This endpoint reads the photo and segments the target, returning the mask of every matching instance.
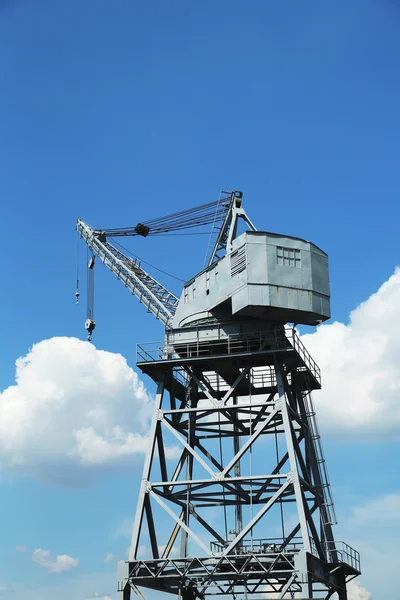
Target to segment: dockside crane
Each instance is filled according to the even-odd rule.
[[[327,600],[337,593],[338,600],[347,600],[347,583],[361,573],[359,552],[334,539],[335,511],[311,393],[321,387],[320,370],[291,324],[317,325],[330,317],[330,292],[327,254],[314,244],[300,238],[257,230],[243,208],[243,193],[236,191],[223,193],[218,201],[120,229],[95,229],[78,219],[77,230],[90,250],[87,321],[85,325],[90,339],[94,329],[93,277],[95,258],[103,262],[165,327],[164,344],[138,346],[138,367],[155,382],[157,391],[132,536],[129,559],[118,562],[118,599],[130,600],[132,590],[142,597],[143,588],[178,594],[184,600],[211,595],[258,599],[266,594],[276,599]],[[117,239],[135,236],[148,237],[191,230],[211,225],[216,238],[205,267],[184,284],[179,298],[145,271],[139,259],[124,252]],[[180,447],[178,455],[168,455],[167,437]],[[238,221],[245,223],[245,231],[239,234]]]

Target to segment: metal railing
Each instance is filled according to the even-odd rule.
[[[249,334],[241,334],[223,335],[207,340],[196,338],[183,341],[175,341],[173,346],[161,341],[137,344],[137,362],[148,362],[184,358],[199,358],[209,356],[226,355],[262,351],[295,351],[303,364],[299,369],[307,369],[319,383],[320,381],[320,369],[305,347],[295,329],[290,328],[280,331],[262,331]],[[254,376],[263,379],[261,375],[254,371]]]
[[[295,537],[282,548],[284,542],[284,538],[269,538],[246,540],[237,546],[235,554],[264,554],[293,553],[298,552],[303,548],[302,537]],[[210,542],[210,549],[213,554],[219,554],[223,552],[225,548],[229,546],[231,540],[227,540],[224,544],[214,541]]]
[[[338,542],[330,541],[325,543],[328,560],[329,562],[340,563],[344,563],[349,565],[357,571],[361,571],[360,566],[360,556],[359,552],[354,549],[344,542],[340,541]]]
[[[312,357],[305,346],[302,342],[298,334],[294,328],[289,330],[285,330],[291,332],[291,336],[289,338],[294,348],[297,352],[303,361],[305,365],[314,376],[320,382],[321,378],[320,369],[317,364]]]
[[[325,552],[326,552],[327,561],[331,563],[343,563],[348,565],[360,572],[360,553],[344,542],[340,541],[329,541],[324,543]],[[318,558],[319,554],[313,538],[310,537],[311,553]]]
[[[285,538],[264,538],[260,539],[246,540],[237,546],[235,554],[261,554],[296,553],[304,548],[302,536],[293,537],[289,543],[285,544]],[[344,563],[350,566],[360,572],[360,553],[342,541],[329,541],[324,544],[328,562],[333,563]],[[225,544],[214,541],[210,541],[210,549],[213,554],[221,554],[229,545],[232,540],[227,540]],[[318,554],[314,541],[310,538],[312,555],[318,556]]]

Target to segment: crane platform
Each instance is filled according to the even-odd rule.
[[[236,554],[222,555],[223,548],[209,556],[176,558],[169,557],[150,560],[120,561],[119,585],[122,592],[128,581],[133,581],[141,587],[178,594],[182,580],[187,576],[192,581],[199,584],[199,590],[214,595],[225,595],[243,585],[247,593],[254,594],[272,580],[277,589],[281,591],[285,586],[292,583],[292,576],[298,569],[298,557],[306,560],[308,573],[313,577],[314,581],[324,585],[337,584],[339,571],[343,579],[360,575],[360,560],[359,553],[343,542],[335,542],[335,547],[329,546],[330,562],[322,561],[316,554],[304,552],[301,544],[294,540],[281,549],[277,546],[278,540],[249,540]]]
[[[238,394],[248,394],[250,389],[252,395],[270,393],[276,388],[276,381],[274,377],[274,362],[277,355],[283,356],[289,371],[296,371],[297,380],[302,389],[315,390],[321,388],[321,378],[320,369],[305,347],[295,329],[290,328],[280,335],[275,333],[272,337],[270,331],[245,334],[223,336],[213,342],[200,340],[198,337],[173,346],[160,342],[141,343],[137,345],[137,366],[156,382],[170,369],[171,365],[175,366],[176,379],[175,386],[181,386],[183,394],[185,386],[185,367],[196,364],[214,380],[213,388],[218,388],[223,395],[226,385],[231,385],[241,370],[251,361],[252,369],[248,377],[237,390]],[[175,395],[178,391],[177,387],[174,388]]]

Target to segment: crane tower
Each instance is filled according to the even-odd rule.
[[[145,588],[178,595],[185,600],[208,596],[229,596],[244,599],[347,599],[347,583],[361,573],[359,554],[348,545],[334,540],[335,511],[311,394],[322,386],[319,368],[303,344],[293,324],[317,325],[330,317],[330,293],[327,255],[317,246],[302,239],[257,230],[242,207],[242,192],[228,192],[219,201],[125,229],[94,230],[79,219],[76,228],[92,250],[166,327],[163,342],[137,345],[137,366],[156,383],[156,394],[132,537],[129,559],[118,562],[118,600],[130,600],[132,590],[141,597]],[[128,257],[117,246],[116,237],[131,235],[147,236],[212,223],[219,228],[207,267],[185,283],[179,299],[143,270],[138,260]],[[246,230],[239,234],[238,223],[242,220]]]

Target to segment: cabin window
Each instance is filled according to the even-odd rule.
[[[281,266],[288,266],[296,268],[301,268],[301,250],[293,248],[277,247],[277,264]]]

